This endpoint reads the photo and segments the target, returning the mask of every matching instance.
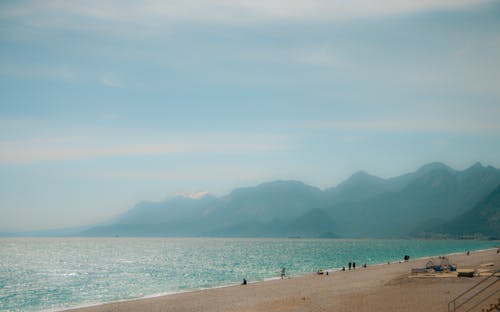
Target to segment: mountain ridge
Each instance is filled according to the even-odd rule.
[[[426,227],[422,227],[416,234],[422,236],[428,235],[433,236],[439,235],[440,236],[462,237],[467,236],[472,237],[478,235],[480,235],[496,239],[500,238],[500,184],[494,190],[472,208],[463,214],[458,216],[447,222],[439,221]]]
[[[423,166],[412,172],[395,177],[385,179],[371,175],[364,171],[358,171],[337,186],[323,190],[296,180],[278,180],[259,184],[255,186],[234,189],[229,194],[195,206],[192,210],[176,207],[171,213],[183,212],[184,218],[177,217],[177,224],[171,224],[175,218],[166,219],[154,218],[156,222],[164,225],[163,235],[252,236],[295,236],[320,237],[327,233],[332,236],[355,237],[398,237],[412,235],[412,231],[428,220],[437,216],[446,222],[464,213],[496,187],[500,182],[500,170],[490,166],[486,167],[478,162],[460,172],[442,163],[434,162]],[[167,209],[172,203],[168,201],[162,206]],[[195,199],[191,199],[193,203],[202,203]],[[91,229],[87,234],[93,234]],[[126,224],[134,223],[129,220]]]
[[[320,189],[296,180],[278,180],[259,184],[254,186],[235,189],[225,196],[217,197],[199,191],[200,196],[176,196],[161,202],[140,202],[131,209],[110,221],[84,230],[78,235],[89,236],[269,236],[287,237],[291,236],[310,237],[405,237],[414,236],[417,229],[425,227],[426,222],[449,222],[470,210],[500,185],[500,170],[490,166],[484,166],[479,162],[461,171],[456,170],[442,163],[435,162],[423,166],[412,172],[386,179],[371,175],[361,170],[333,188]]]

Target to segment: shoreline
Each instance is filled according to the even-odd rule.
[[[495,257],[498,247],[471,251],[470,256],[467,256],[465,252],[458,252],[442,255],[426,256],[413,259],[407,262],[399,261],[371,264],[364,268],[361,266],[355,270],[329,269],[323,270],[330,275],[318,275],[312,272],[300,275],[290,276],[282,280],[279,277],[250,282],[245,286],[236,283],[217,286],[201,289],[196,289],[176,292],[160,293],[132,299],[127,299],[103,303],[98,303],[80,306],[51,310],[49,311],[86,312],[117,311],[133,311],[135,306],[151,305],[151,310],[158,311],[192,311],[192,308],[182,307],[191,301],[200,302],[200,307],[203,306],[203,302],[210,301],[210,297],[217,296],[222,296],[222,300],[225,296],[231,296],[251,288],[270,288],[271,291],[279,290],[277,284],[296,282],[299,284],[319,278],[328,279],[342,276],[351,272],[375,272],[375,275],[385,275],[389,271],[397,271],[398,275],[404,274],[409,275],[408,267],[415,267],[420,266],[429,259],[445,256],[450,258],[469,259],[477,258],[476,262],[481,261],[481,255],[488,254],[490,258],[494,259],[495,266],[498,270],[500,255]],[[220,311],[246,311],[246,308],[223,309]],[[176,307],[165,308],[174,302],[176,303]],[[289,297],[290,294],[284,294],[284,298]],[[346,289],[349,290],[349,285],[346,285]],[[310,286],[314,291],[314,285]],[[206,310],[200,308],[198,311]],[[266,312],[267,308],[261,310]]]

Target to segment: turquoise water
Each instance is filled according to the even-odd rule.
[[[363,263],[372,264],[398,260],[407,254],[413,258],[494,247],[499,242],[489,241],[387,240],[282,239],[210,238],[0,238],[0,311],[30,311],[55,310],[70,307],[170,293],[240,283],[245,277],[249,282],[279,277],[280,269],[285,266],[288,275],[298,275],[313,272],[320,268],[339,268],[354,260],[360,267]]]

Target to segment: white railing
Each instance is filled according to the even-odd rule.
[[[500,270],[496,270],[490,275],[483,279],[479,282],[459,295],[454,299],[448,303],[448,312],[455,312],[461,309],[466,312],[471,311],[491,298],[496,295],[500,293],[500,284],[496,284],[500,279]],[[496,303],[495,308],[497,307],[498,303]]]

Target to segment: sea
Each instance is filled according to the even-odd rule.
[[[287,276],[297,276],[314,272],[319,269],[339,269],[354,261],[358,267],[402,260],[405,254],[415,258],[486,249],[498,246],[499,241],[455,240],[311,239],[251,238],[121,238],[0,238],[0,311],[59,311],[66,308],[93,305],[103,303],[239,284],[244,278],[249,282],[279,278],[281,269],[285,267]]]

